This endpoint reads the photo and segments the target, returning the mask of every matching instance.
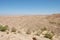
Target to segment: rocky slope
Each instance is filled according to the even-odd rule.
[[[0,40],[34,40],[34,39],[33,38],[33,37],[37,38],[35,40],[45,40],[50,40],[50,39],[42,37],[43,36],[38,36],[34,34],[39,33],[40,35],[41,29],[45,28],[44,27],[48,30],[46,31],[50,31],[54,32],[55,35],[60,35],[60,21],[59,22],[60,18],[60,14],[55,14],[53,15],[42,15],[38,16],[40,15],[35,16],[37,15],[29,16],[0,16],[0,24],[4,25],[8,25],[9,29],[9,31],[4,32],[0,32]],[[11,27],[16,28],[16,32],[12,33],[11,30],[13,28]],[[54,40],[59,40],[60,38],[60,36],[56,38],[55,36],[53,39]],[[6,33],[9,32],[8,34]]]

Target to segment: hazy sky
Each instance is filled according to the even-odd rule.
[[[49,14],[56,13],[60,13],[60,0],[0,0],[0,15],[34,15],[38,14],[36,15],[43,14]]]

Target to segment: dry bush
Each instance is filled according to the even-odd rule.
[[[38,40],[34,37],[31,39],[36,40]]]
[[[12,27],[11,32],[16,32],[16,28]]]
[[[31,34],[31,32],[29,31],[27,31],[26,34]]]
[[[19,30],[18,33],[21,33]]]
[[[9,32],[6,33],[9,34]]]
[[[47,28],[45,27],[41,29],[42,32],[47,30]]]
[[[41,32],[41,30],[38,30],[36,34],[34,35],[40,36]]]

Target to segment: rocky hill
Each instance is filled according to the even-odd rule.
[[[24,40],[25,39],[25,40],[34,40],[32,39],[34,35],[35,37],[37,37],[37,39],[35,39],[35,40],[51,40],[47,38],[47,39],[45,38],[40,39],[41,37],[40,37],[41,30],[44,31],[41,29],[46,28],[44,30],[46,29],[47,31],[52,31],[55,35],[60,35],[60,14],[53,14],[53,15],[33,15],[33,16],[0,16],[0,23],[1,25],[8,25],[9,29],[8,31],[5,32],[0,32],[1,35],[5,35],[5,36],[3,36],[3,38],[1,39],[0,40],[5,40],[6,39],[6,40],[10,40],[11,39],[11,40]],[[13,33],[11,33],[11,29],[13,28],[13,29],[15,28],[16,29],[16,32],[14,34]],[[13,36],[17,38],[15,39],[13,37],[11,38],[10,36]],[[4,37],[7,36],[7,38],[3,39]],[[22,38],[22,39],[19,39],[19,37]],[[7,32],[8,34],[5,34]],[[31,36],[32,34],[33,36]],[[25,39],[25,37],[27,38]],[[59,40],[58,38],[57,40]],[[39,36],[36,36],[39,35]],[[56,39],[53,39],[56,40]],[[19,34],[19,33],[21,33]],[[9,36],[9,35],[11,35]],[[18,32],[18,33],[17,33]],[[19,36],[20,35],[20,36]],[[13,38],[13,39],[12,39]],[[24,38],[24,39],[23,39]]]

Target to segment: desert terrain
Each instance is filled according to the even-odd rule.
[[[4,25],[8,26],[8,29],[6,31],[2,31],[0,28],[0,40],[60,40],[60,14],[54,14],[50,15],[38,15],[24,16],[0,16],[0,25],[1,25],[6,26]],[[48,33],[50,33],[48,36],[47,38],[46,36],[47,32]],[[51,37],[50,36],[51,33]],[[0,26],[0,27],[1,27],[2,26]]]

